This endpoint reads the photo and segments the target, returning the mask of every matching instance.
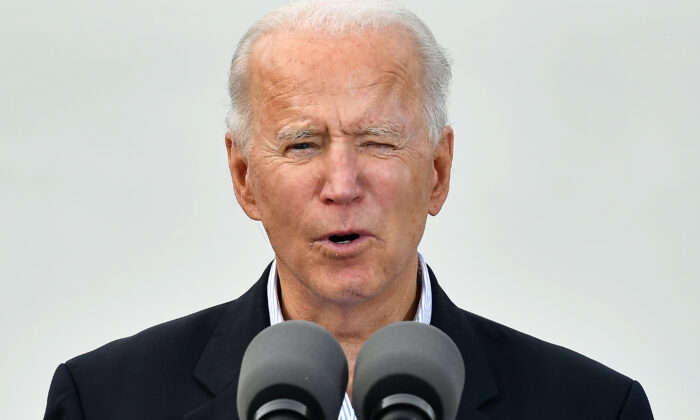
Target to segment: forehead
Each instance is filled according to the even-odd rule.
[[[297,96],[306,94],[331,96],[336,95],[359,94],[369,90],[376,92],[398,92],[402,100],[410,102],[419,100],[422,95],[422,67],[417,48],[412,36],[403,28],[389,27],[375,30],[352,31],[338,34],[308,30],[280,30],[264,35],[254,45],[250,59],[250,92],[253,102],[267,104],[289,95]]]
[[[274,64],[276,58],[285,58],[297,56],[301,53],[315,52],[314,56],[321,58],[327,58],[344,54],[357,53],[361,54],[357,59],[362,59],[372,57],[376,59],[380,57],[391,59],[398,64],[406,64],[415,63],[418,53],[413,36],[404,28],[397,26],[388,26],[383,28],[369,29],[350,29],[346,31],[333,32],[320,29],[278,29],[262,35],[254,44],[251,56],[263,64],[267,63]]]

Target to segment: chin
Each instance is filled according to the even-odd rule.
[[[339,303],[361,303],[378,295],[383,288],[381,280],[370,272],[365,271],[360,275],[351,272],[329,273],[316,283],[316,289],[321,297],[328,300]]]

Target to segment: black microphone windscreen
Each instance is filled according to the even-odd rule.
[[[334,337],[322,327],[311,322],[294,320],[284,322],[268,327],[257,335],[250,343],[243,357],[239,379],[237,401],[239,417],[243,420],[251,419],[257,410],[266,403],[276,400],[291,400],[300,402],[309,408],[309,418],[328,419],[337,419],[348,382],[348,370],[346,358],[340,345]]]
[[[416,396],[430,405],[426,412],[434,411],[434,419],[453,420],[456,416],[464,386],[465,374],[464,362],[459,350],[452,340],[442,331],[430,325],[410,321],[391,324],[377,331],[366,341],[358,355],[355,366],[352,393],[353,404],[358,420],[370,420],[383,404],[400,401],[407,395]]]

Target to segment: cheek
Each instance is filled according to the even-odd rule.
[[[392,214],[403,212],[413,212],[417,204],[423,201],[423,193],[425,181],[424,177],[420,175],[418,171],[414,171],[404,162],[398,159],[385,161],[381,160],[368,166],[365,174],[367,178],[371,193],[379,203],[380,202],[385,211],[391,211]]]
[[[259,197],[258,204],[262,213],[263,223],[270,225],[275,224],[290,228],[292,223],[306,213],[306,208],[312,200],[317,180],[312,171],[307,168],[296,167],[288,168],[278,167],[274,171],[270,171],[261,176],[257,177],[256,188]]]
[[[366,173],[371,179],[373,201],[378,204],[380,210],[379,217],[384,227],[385,238],[398,246],[393,250],[400,253],[414,251],[422,237],[429,208],[428,178],[425,168],[413,166],[403,160],[397,160],[389,164],[384,162]]]

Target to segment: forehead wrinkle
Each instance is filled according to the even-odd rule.
[[[309,96],[313,93],[310,89],[298,84],[293,78],[287,78],[275,80],[268,78],[267,80],[263,80],[264,84],[261,90],[261,95],[262,97],[258,105],[261,107],[267,107],[270,103],[278,101],[285,104],[291,104],[294,97],[295,98],[300,98]]]
[[[376,88],[382,92],[389,92],[401,87],[405,88],[404,96],[408,96],[412,99],[418,97],[421,91],[420,86],[420,82],[415,80],[415,77],[411,76],[400,64],[396,64],[392,70],[384,70],[380,76],[375,80],[364,83],[357,86],[347,86],[347,90],[354,91],[370,90]]]

